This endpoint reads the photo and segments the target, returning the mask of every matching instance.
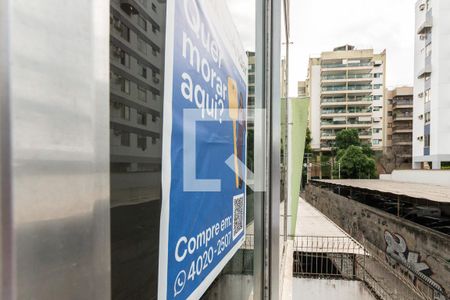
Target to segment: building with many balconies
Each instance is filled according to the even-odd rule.
[[[450,108],[450,40],[449,36],[450,26],[450,2],[446,0],[418,0],[415,7],[416,15],[415,55],[414,102],[413,137],[413,168],[417,169],[430,167],[434,169],[441,169],[443,163],[450,167],[450,128],[449,124]]]
[[[165,1],[154,0],[110,0],[110,164],[111,248],[111,276],[112,280],[111,299],[121,299],[125,297],[153,299],[157,297],[158,250],[161,198],[162,122],[165,27]]]
[[[385,119],[386,124],[385,137],[385,155],[389,155],[392,159],[394,169],[401,168],[411,168],[412,156],[413,104],[413,87],[398,87],[392,90],[386,90],[386,107],[387,115]]]
[[[310,58],[306,85],[311,101],[309,124],[312,136],[312,148],[316,151],[326,152],[331,150],[334,144],[336,135],[340,130],[351,128],[357,129],[362,140],[371,145],[374,150],[382,150],[384,145],[384,119],[386,52],[374,53],[373,49],[357,50],[354,46],[346,45],[329,52],[323,52],[319,58]]]
[[[247,116],[247,124],[249,129],[253,130],[254,124],[254,119],[255,97],[255,74],[256,76],[255,69],[256,61],[255,52],[247,51],[248,63],[248,96],[247,109],[248,107]]]

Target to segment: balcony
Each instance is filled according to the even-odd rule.
[[[426,16],[424,21],[419,27],[417,31],[417,34],[423,34],[430,30],[432,27],[433,23],[432,10],[428,10],[430,11],[427,11]]]
[[[393,120],[396,121],[412,121],[413,117],[412,111],[407,113],[398,113],[393,115]]]
[[[322,87],[322,92],[326,92],[343,91],[366,91],[370,92],[372,89],[372,85],[351,85],[345,86],[328,86]]]
[[[373,65],[373,63],[371,62],[367,62],[365,63],[351,63],[345,64],[341,63],[327,64],[322,64],[322,70],[327,69],[331,69],[348,68],[353,68],[366,67],[370,67],[370,69]]]
[[[373,79],[373,75],[369,73],[365,74],[352,74],[344,75],[346,74],[340,75],[326,75],[322,76],[322,82],[326,82],[345,81],[357,81],[361,80],[366,81],[370,81]]]
[[[413,100],[412,99],[410,100],[394,100],[393,103],[392,107],[395,108],[412,108],[413,104]]]

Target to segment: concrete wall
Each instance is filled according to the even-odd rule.
[[[363,243],[365,239],[385,253],[388,248],[386,235],[390,235],[395,238],[390,240],[400,244],[402,239],[406,242],[399,246],[406,246],[406,251],[402,252],[415,267],[420,265],[427,268],[422,272],[428,274],[426,277],[439,284],[448,294],[450,290],[450,238],[446,235],[434,232],[408,221],[399,219],[389,214],[339,195],[327,190],[309,184],[306,189],[306,200],[321,211],[342,228],[358,240]],[[419,257],[413,257],[416,253]],[[405,275],[408,280],[408,275]]]
[[[367,300],[372,300],[376,299],[360,281],[335,280],[310,278],[293,278],[293,292],[292,299],[294,300],[298,299],[319,300],[327,300],[331,299],[336,300],[346,300],[350,299]]]
[[[402,182],[412,182],[416,183],[437,185],[446,186],[450,187],[450,171],[442,170],[395,170],[390,174],[384,174],[380,175],[380,180],[388,180]]]
[[[253,275],[237,275],[227,274],[219,277],[219,279],[209,288],[207,293],[201,299],[208,300],[223,300],[234,299],[249,300],[253,299]]]

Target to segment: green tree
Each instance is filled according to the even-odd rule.
[[[336,134],[335,147],[336,149],[337,147],[337,151],[340,149],[346,149],[350,146],[354,145],[355,146],[361,146],[361,142],[359,138],[358,131],[355,129],[345,129],[340,131]]]
[[[353,178],[360,179],[377,178],[375,160],[365,154],[361,146],[350,145],[347,149],[340,149],[338,163],[340,164],[340,178],[342,179]],[[337,167],[334,171],[334,176],[339,176],[339,171]]]

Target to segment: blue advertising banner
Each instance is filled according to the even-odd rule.
[[[239,248],[245,237],[246,190],[245,186],[246,170],[244,166],[246,161],[247,58],[223,0],[167,0],[167,19],[163,133],[162,192],[158,299],[199,299],[204,292]]]

